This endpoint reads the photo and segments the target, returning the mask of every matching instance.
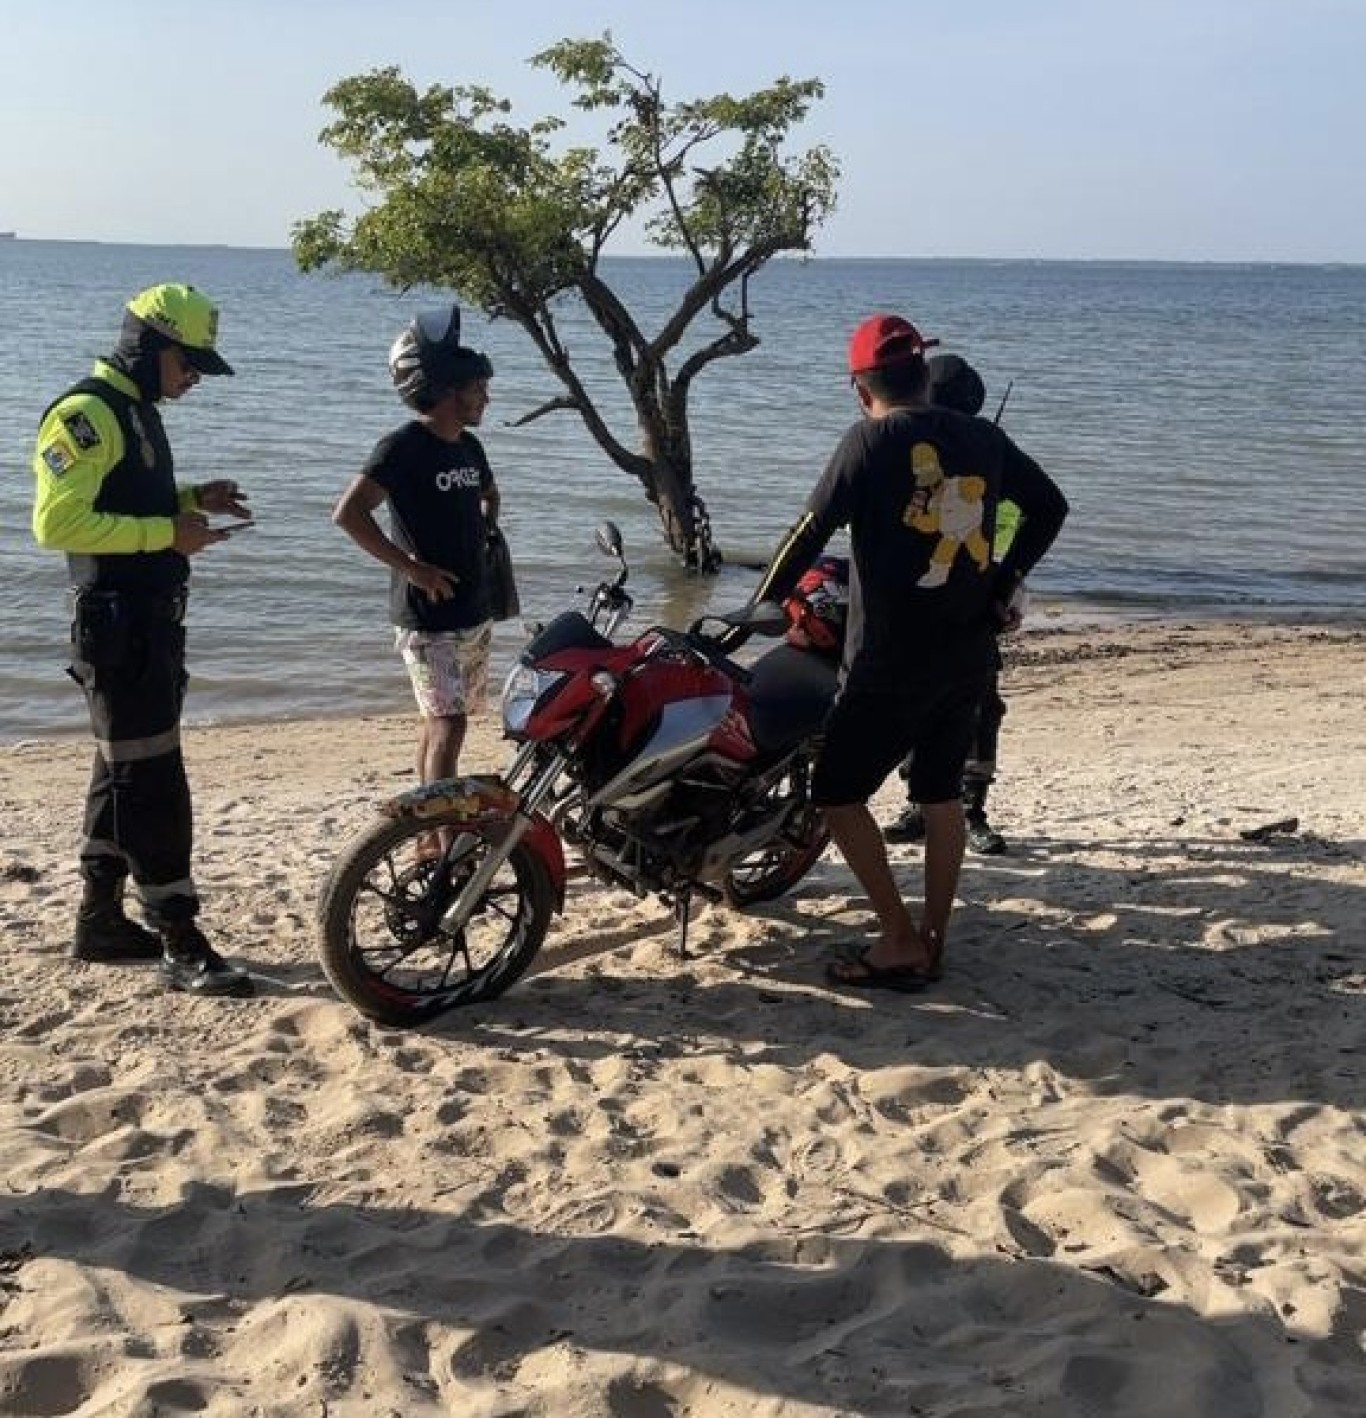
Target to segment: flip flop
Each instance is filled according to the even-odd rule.
[[[826,968],[826,980],[833,985],[859,989],[880,989],[900,993],[914,993],[923,990],[937,978],[937,974],[925,972],[910,966],[876,966],[869,959],[869,950],[865,950],[832,962]]]

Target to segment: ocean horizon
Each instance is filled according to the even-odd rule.
[[[1366,271],[1366,261],[1317,261],[1271,258],[1206,258],[1139,256],[1033,256],[967,255],[961,256],[795,253],[783,253],[773,258],[771,265],[829,266],[836,264],[848,265],[1011,266],[1226,269],[1230,271],[1292,269],[1324,271]],[[290,245],[213,242],[146,243],[119,238],[73,237],[32,237],[16,231],[0,231],[0,238],[44,246],[108,247],[138,250],[241,253],[280,256],[293,262]],[[646,262],[677,266],[680,258],[660,250],[622,251],[604,259],[607,267],[634,262]],[[318,273],[305,279],[331,279],[324,273]]]

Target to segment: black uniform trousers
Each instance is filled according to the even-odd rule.
[[[989,680],[973,713],[973,735],[963,773],[964,786],[985,786],[994,781],[1001,724],[1008,710],[1000,691],[1001,657],[997,648]],[[908,755],[898,769],[901,778],[909,784],[912,769],[913,755]]]
[[[131,875],[153,927],[188,921],[196,915],[199,904],[191,873],[193,827],[191,799],[180,743],[180,720],[186,687],[184,593],[155,594],[83,589],[74,595],[71,674],[85,692],[96,749],[87,796],[80,867],[83,878],[95,885],[118,884]]]
[[[993,674],[990,682],[977,707],[974,740],[964,772],[965,783],[988,784],[994,780],[1000,730],[1007,708],[999,688],[999,668]]]

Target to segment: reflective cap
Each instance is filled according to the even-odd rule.
[[[235,372],[215,349],[218,323],[218,308],[202,293],[190,285],[170,283],[155,286],[138,293],[127,305],[128,312],[147,326],[179,346],[192,366],[203,375],[231,375]]]
[[[906,362],[922,355],[926,349],[939,344],[937,339],[924,337],[911,323],[902,317],[890,314],[879,314],[868,318],[854,332],[849,345],[849,369],[851,374],[864,373]]]

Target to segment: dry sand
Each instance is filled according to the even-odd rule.
[[[747,916],[707,907],[682,961],[664,908],[576,880],[536,972],[501,1001],[413,1034],[373,1027],[332,996],[315,962],[312,913],[318,883],[337,845],[408,779],[413,727],[405,718],[262,725],[190,732],[206,922],[223,949],[260,972],[255,1001],[194,1001],[157,992],[150,967],[77,965],[66,958],[86,742],[67,738],[1,750],[0,926],[7,951],[0,993],[0,1411],[9,1415],[744,1415],[884,1414],[1319,1418],[1366,1413],[1366,1161],[1362,1056],[1366,1001],[1366,634],[1344,629],[1157,626],[1024,636],[1011,663],[997,819],[1013,843],[1008,857],[968,859],[945,983],[920,997],[840,993],[822,983],[829,950],[868,921],[844,865],[829,855],[792,898]],[[473,738],[466,767],[495,768],[506,756],[490,725]],[[919,850],[893,850],[909,895],[919,888]],[[1292,817],[1298,824],[1250,841],[1243,833]],[[877,801],[884,819],[898,807],[894,784]]]

